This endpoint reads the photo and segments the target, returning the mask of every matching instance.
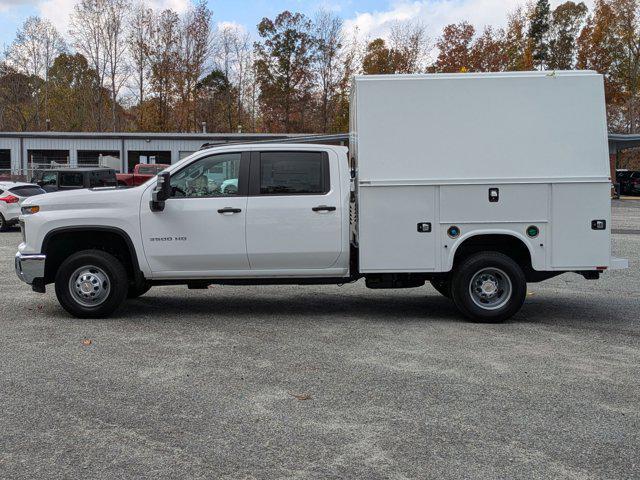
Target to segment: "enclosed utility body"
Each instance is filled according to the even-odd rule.
[[[474,238],[486,248],[494,241],[519,240],[529,253],[534,272],[594,271],[625,265],[610,257],[610,186],[603,78],[594,72],[531,72],[519,73],[369,76],[356,76],[351,100],[351,163],[357,174],[356,188],[358,219],[352,231],[359,253],[359,268],[361,273],[420,272],[447,272],[452,269],[458,249]]]

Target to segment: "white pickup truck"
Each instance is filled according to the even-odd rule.
[[[240,144],[204,149],[167,168],[155,178],[136,188],[83,190],[36,197],[23,203],[21,220],[24,239],[15,258],[16,274],[36,291],[44,293],[46,284],[54,283],[59,302],[71,314],[85,318],[109,316],[128,298],[140,296],[153,286],[183,284],[195,289],[214,284],[343,284],[364,278],[369,288],[421,287],[428,281],[470,319],[486,322],[500,322],[514,315],[525,301],[527,282],[537,282],[570,271],[594,280],[606,269],[625,268],[628,262],[610,257],[610,185],[603,84],[602,77],[592,72],[522,73],[356,77],[352,94],[350,148],[312,144]]]

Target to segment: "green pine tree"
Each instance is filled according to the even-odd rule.
[[[533,63],[536,69],[542,69],[546,66],[549,54],[548,35],[550,27],[550,5],[548,0],[538,0],[533,10],[530,21],[530,25],[528,35]]]

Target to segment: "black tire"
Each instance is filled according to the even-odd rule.
[[[1,213],[0,216],[0,232],[3,232],[7,230],[7,224],[5,219]]]
[[[115,257],[105,252],[97,250],[86,250],[74,254],[63,261],[58,270],[55,279],[55,289],[58,300],[62,307],[73,316],[80,318],[103,318],[109,316],[123,303],[127,296],[129,284],[126,270],[122,263]],[[106,291],[104,300],[95,305],[82,304],[72,292],[70,282],[77,271],[85,268],[94,267],[106,280],[109,288],[101,291]],[[92,300],[88,297],[88,303]]]
[[[151,285],[148,282],[144,281],[134,285],[130,285],[128,289],[127,295],[127,299],[134,299],[139,297],[145,294],[151,289]]]
[[[475,254],[463,260],[461,264],[455,268],[452,279],[451,289],[453,301],[460,312],[473,321],[484,323],[498,323],[509,319],[519,311],[525,300],[527,288],[526,279],[522,270],[514,260],[501,253],[488,251]],[[484,284],[485,280],[489,290],[495,289],[491,298],[479,298],[486,293]],[[471,281],[484,282],[481,288],[478,283],[474,284],[478,293],[472,293]],[[509,288],[510,293],[506,294]]]
[[[430,282],[432,286],[436,291],[442,295],[447,298],[451,298],[451,284],[449,280],[431,280]]]

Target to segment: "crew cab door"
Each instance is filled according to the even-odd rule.
[[[245,231],[247,200],[249,153],[225,152],[199,158],[171,175],[172,197],[166,200],[164,211],[152,212],[148,206],[152,188],[148,189],[141,205],[141,227],[145,254],[155,278],[208,277],[246,272],[249,268],[246,246]]]
[[[247,250],[252,271],[261,270],[294,270],[327,269],[335,265],[342,251],[342,241],[341,228],[343,215],[338,167],[334,152],[320,150],[266,150],[254,151],[251,156],[249,197],[247,208]]]

